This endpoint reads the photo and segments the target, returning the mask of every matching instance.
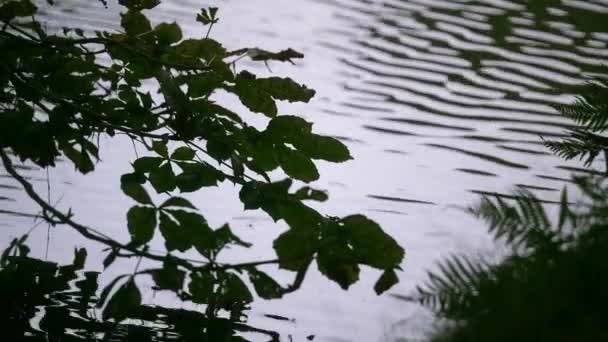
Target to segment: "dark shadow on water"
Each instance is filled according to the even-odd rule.
[[[209,317],[200,312],[186,309],[146,305],[123,308],[128,319],[117,322],[113,320],[105,320],[101,317],[99,308],[100,300],[97,296],[99,285],[99,272],[83,270],[86,256],[85,250],[77,250],[74,262],[68,265],[61,265],[25,256],[3,257],[3,265],[0,269],[0,300],[2,307],[0,318],[3,322],[2,333],[3,341],[49,342],[96,341],[135,341],[142,342],[179,341],[206,342],[229,341],[241,342],[249,340],[238,335],[246,333],[261,336],[266,341],[279,341],[279,334],[275,332],[256,328],[246,324],[245,308],[236,308],[224,317]]]

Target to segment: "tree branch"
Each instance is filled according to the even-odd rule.
[[[58,221],[53,223],[61,223],[70,226],[83,236],[91,240],[96,241],[113,248],[128,251],[134,254],[151,260],[162,261],[166,259],[166,255],[159,255],[140,250],[133,246],[126,245],[119,242],[108,237],[94,229],[78,223],[72,220],[70,214],[65,214],[55,208],[40,197],[30,183],[17,173],[10,159],[4,150],[0,148],[0,158],[6,170],[13,178],[19,182],[24,189],[27,195],[45,211],[53,215]],[[194,270],[198,268],[183,259],[175,258],[180,265],[189,270]]]

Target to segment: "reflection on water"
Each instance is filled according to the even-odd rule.
[[[217,33],[230,47],[255,46],[273,49],[291,47],[305,52],[307,58],[296,67],[272,65],[273,73],[290,76],[318,90],[318,98],[308,107],[286,107],[286,113],[302,113],[322,132],[339,138],[351,147],[355,160],[344,165],[321,168],[322,180],[315,184],[333,194],[326,209],[339,214],[365,211],[406,247],[408,253],[400,287],[393,292],[404,293],[423,279],[424,271],[440,256],[455,250],[489,246],[482,226],[452,206],[471,204],[481,194],[507,194],[514,186],[530,190],[549,203],[557,199],[557,193],[572,172],[586,172],[575,163],[566,163],[547,153],[539,136],[560,137],[569,124],[552,106],[570,102],[577,83],[602,72],[601,62],[608,56],[608,35],[593,32],[602,30],[603,21],[592,18],[608,13],[608,5],[603,1],[555,0],[546,12],[530,1],[353,0],[268,2],[259,0],[218,2],[223,14]],[[363,276],[362,284],[347,293],[330,286],[313,272],[301,291],[280,302],[260,302],[252,319],[298,341],[314,333],[317,341],[375,341],[383,334],[406,336],[413,326],[391,325],[418,310],[387,298],[377,298],[370,293],[372,278]],[[121,202],[94,209],[91,204],[108,196],[120,196],[115,185],[122,166],[112,158],[107,158],[99,176],[85,185],[66,170],[53,171],[51,178],[57,196],[65,194],[65,202],[91,222],[104,222],[122,232]],[[222,200],[235,195],[233,190],[224,188],[196,199],[204,207],[207,202],[218,219],[234,218],[257,241],[271,241],[278,231],[263,215],[244,216],[239,207]],[[95,29],[114,27],[110,19],[115,8],[101,12],[97,6],[80,3],[69,11],[50,11],[51,25],[67,22]],[[29,218],[14,215],[32,215],[10,178],[1,177],[0,186],[1,215],[11,222]],[[176,1],[164,3],[163,20],[180,20],[191,33],[198,30],[192,23],[192,14],[208,2]],[[44,190],[47,178],[35,170],[22,170]],[[264,314],[273,313],[295,318],[296,323],[273,320]],[[118,147],[107,146],[108,153],[126,153]]]
[[[185,342],[248,341],[238,335],[262,336],[268,342],[279,342],[279,333],[256,328],[245,324],[242,309],[236,309],[227,317],[212,316],[193,310],[144,305],[132,308],[125,305],[121,307],[127,320],[117,323],[105,320],[95,314],[95,309],[104,299],[97,296],[101,289],[98,284],[99,272],[84,271],[83,267],[86,259],[86,250],[76,250],[73,264],[60,265],[22,255],[2,260],[8,262],[0,272],[0,298],[5,307],[0,314],[3,324],[3,337],[12,341],[42,342],[51,341],[95,341],[101,338],[105,341],[140,341],[159,342],[180,341]]]

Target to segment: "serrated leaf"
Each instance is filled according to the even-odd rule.
[[[308,137],[294,141],[294,145],[301,151],[314,159],[319,159],[334,162],[344,162],[352,158],[348,149],[344,144],[337,140],[330,137],[312,134]]]
[[[191,192],[199,190],[201,187],[216,186],[218,182],[223,180],[223,178],[217,170],[205,164],[197,163],[181,163],[180,166],[185,171],[178,175],[176,179],[177,185],[181,192]]]
[[[375,284],[374,289],[378,296],[386,291],[399,282],[399,280],[394,269],[390,269],[385,271]]]
[[[180,207],[194,209],[196,209],[196,207],[192,205],[189,201],[183,198],[179,197],[171,197],[163,203],[159,208]]]
[[[168,158],[169,154],[168,153],[168,149],[167,144],[166,142],[158,141],[154,141],[152,144],[152,149],[157,153],[163,157]]]
[[[273,117],[277,115],[277,108],[275,103],[270,94],[257,85],[256,78],[253,74],[244,71],[237,75],[235,82],[235,86],[232,88],[243,104],[253,112],[262,113],[269,117]]]
[[[193,159],[195,155],[195,151],[188,147],[184,146],[177,148],[172,154],[170,159],[184,161],[188,161]]]
[[[0,19],[6,22],[11,20],[16,17],[26,17],[34,15],[37,11],[37,7],[28,0],[22,0],[18,1],[10,1],[0,6]]]
[[[260,208],[261,202],[260,198],[261,194],[258,185],[257,187],[257,182],[251,182],[244,184],[239,193],[239,197],[241,201],[244,205],[244,209],[247,210],[257,209]]]
[[[405,254],[404,250],[394,239],[384,232],[378,224],[362,215],[352,215],[341,220],[344,230],[348,236],[348,240],[353,249],[353,253],[359,262],[383,270],[398,268],[401,263]]]
[[[257,79],[256,84],[269,94],[276,100],[285,100],[291,102],[307,102],[315,95],[315,91],[288,78],[271,77],[269,78],[265,78]]]
[[[234,234],[228,225],[226,224],[216,230],[206,230],[208,229],[199,230],[200,233],[194,234],[194,247],[204,256],[209,258],[216,257],[218,253],[228,245],[236,245],[247,248],[251,246],[251,244],[244,241]]]
[[[168,192],[174,190],[177,184],[177,180],[172,170],[170,163],[167,163],[149,173],[149,180],[154,188],[158,193]]]
[[[133,162],[133,166],[136,171],[140,173],[148,173],[158,168],[159,166],[163,161],[163,159],[158,157],[143,157],[139,158]]]
[[[131,235],[131,240],[138,245],[144,244],[152,240],[157,223],[156,212],[154,208],[138,206],[134,206],[127,212],[128,229]]]
[[[157,269],[152,272],[152,277],[157,287],[163,290],[168,290],[177,291],[182,289],[184,283],[185,277],[185,272],[178,269],[177,263],[170,257],[164,261],[162,269]]]
[[[125,30],[126,33],[131,36],[135,36],[149,31],[152,29],[149,20],[139,11],[130,10],[126,13],[121,15],[121,25]]]
[[[210,95],[213,91],[221,87],[225,79],[217,73],[212,71],[202,74],[198,74],[193,76],[189,78],[187,82],[188,86],[188,95],[194,98],[196,98]]]
[[[293,64],[292,59],[300,59],[304,57],[304,55],[290,48],[288,49],[277,52],[272,52],[265,50],[257,48],[248,49],[247,54],[252,60],[257,61],[266,61],[275,60],[283,62],[289,62]]]
[[[272,299],[281,298],[283,289],[276,281],[265,273],[254,268],[248,268],[247,270],[250,279],[254,287],[256,292],[261,298],[266,299]]]
[[[81,151],[77,150],[74,146],[68,143],[60,144],[60,148],[65,155],[73,162],[77,170],[84,174],[88,173],[94,170],[94,165],[87,152],[85,151]]]
[[[312,230],[296,229],[291,229],[280,235],[274,242],[273,246],[278,257],[279,261],[279,266],[284,269],[295,271],[299,270],[310,264],[314,255],[318,248],[318,236],[316,232]]]
[[[160,215],[160,220],[159,229],[162,235],[165,240],[165,245],[168,251],[178,250],[184,252],[192,247],[192,235],[187,228],[182,226],[179,222],[174,221],[170,216],[165,213],[161,212]]]
[[[134,173],[125,174],[121,176],[121,184],[125,183],[133,183],[142,185],[146,183],[147,179],[143,173],[134,172]]]
[[[316,167],[310,158],[299,152],[286,148],[280,150],[279,159],[281,167],[285,172],[289,176],[307,183],[319,179],[319,173]]]
[[[127,182],[121,182],[121,189],[123,193],[130,197],[139,203],[144,204],[153,204],[152,200],[143,186],[137,183]]]
[[[209,139],[206,145],[207,151],[212,158],[219,160],[225,160],[229,159],[234,149],[227,143],[214,139]]]
[[[200,254],[209,258],[209,251],[207,248],[209,243],[213,242],[213,230],[208,225],[204,217],[198,214],[181,210],[165,210],[169,213],[177,220],[181,229],[181,238],[187,237],[190,245],[195,247]]]
[[[244,174],[244,166],[240,157],[236,153],[232,153],[230,160],[232,169],[233,171],[233,176],[237,178],[242,178]]]
[[[311,135],[312,129],[312,124],[300,117],[288,115],[282,115],[272,119],[269,123],[267,128],[266,133],[272,140],[279,142],[288,142],[297,141],[301,139],[305,139]]]
[[[328,200],[329,197],[325,191],[319,190],[314,189],[307,186],[300,188],[294,195],[295,197],[296,198],[300,200],[312,200],[320,202],[324,202]]]
[[[188,60],[194,60],[203,59],[208,62],[210,62],[217,59],[219,61],[223,60],[226,54],[226,51],[220,43],[212,39],[206,38],[208,39],[188,39],[181,42],[175,47],[175,54],[178,59],[182,58]]]
[[[182,33],[181,29],[177,23],[173,22],[174,23],[162,23],[157,26],[154,30],[159,44],[164,45],[169,45],[177,42],[182,39]]]
[[[342,289],[346,290],[359,279],[359,274],[360,270],[356,260],[347,244],[342,241],[335,241],[332,243],[327,245],[323,242],[324,246],[320,250],[316,258],[319,271],[329,279],[335,281]]]
[[[244,283],[237,275],[230,273],[224,273],[221,286],[219,295],[219,299],[224,307],[230,307],[236,303],[249,303],[253,301],[253,298],[248,288]]]

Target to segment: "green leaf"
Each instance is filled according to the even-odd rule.
[[[192,205],[189,201],[183,198],[179,197],[171,197],[163,203],[160,207],[162,210],[162,208],[175,207],[181,207],[185,208],[196,209],[196,207]]]
[[[265,273],[256,269],[252,267],[247,269],[248,274],[257,294],[264,299],[274,299],[282,297],[283,288],[272,278]]]
[[[220,291],[219,298],[224,307],[232,307],[236,303],[249,303],[253,301],[253,298],[250,291],[241,279],[236,275],[232,273],[223,273],[222,285]]]
[[[307,186],[300,188],[294,195],[295,197],[296,198],[300,200],[311,200],[320,202],[324,202],[328,200],[329,197],[325,191],[319,190],[314,189]]]
[[[264,50],[257,48],[252,49],[248,49],[247,54],[252,60],[257,61],[264,61],[275,60],[283,62],[289,62],[293,64],[292,59],[300,59],[304,57],[304,55],[290,48],[285,50],[280,51],[276,53]]]
[[[261,202],[261,195],[259,187],[257,182],[249,182],[244,184],[241,189],[239,193],[239,197],[241,201],[244,205],[244,210],[252,210],[260,208]]]
[[[163,268],[161,269],[153,270],[152,277],[158,288],[165,290],[169,290],[176,291],[181,290],[183,286],[185,278],[185,272],[178,269],[177,263],[175,261],[172,257],[168,257],[163,264]]]
[[[200,233],[194,235],[194,246],[201,254],[209,258],[215,257],[220,251],[228,245],[236,245],[247,248],[252,245],[242,240],[232,232],[228,224],[224,224],[221,228],[214,231],[204,229],[199,231]]]
[[[181,29],[178,24],[174,22],[175,23],[162,23],[157,26],[154,30],[159,44],[164,45],[169,45],[177,42],[182,39],[182,33]]]
[[[128,228],[131,235],[131,240],[139,245],[149,242],[153,237],[155,228],[157,223],[156,212],[154,208],[138,206],[134,206],[127,212]]]
[[[141,180],[139,175],[135,174],[127,174],[120,177],[120,188],[124,194],[130,197],[139,203],[144,204],[153,204],[151,199],[146,190],[140,183]]]
[[[17,17],[28,17],[33,15],[37,12],[37,7],[28,0],[22,0],[20,1],[11,1],[7,2],[0,7],[0,19],[4,21],[9,21]]]
[[[158,157],[141,157],[134,161],[133,166],[136,171],[140,173],[148,173],[158,168],[159,166],[163,161],[163,159]]]
[[[231,164],[231,167],[233,171],[233,176],[236,178],[242,178],[244,174],[244,166],[241,157],[235,153],[232,153],[230,160]]]
[[[153,204],[151,199],[147,192],[142,185],[138,184],[139,183],[123,181],[121,184],[121,189],[123,193],[130,197],[139,203],[144,204]]]
[[[185,171],[178,175],[176,179],[177,185],[181,192],[191,192],[196,191],[203,187],[216,186],[218,182],[223,180],[222,175],[214,168],[202,163],[179,163],[180,167]]]
[[[126,183],[133,183],[142,185],[146,183],[147,179],[143,173],[133,172],[135,173],[123,174],[121,177],[121,184]]]
[[[274,242],[273,246],[279,259],[279,266],[284,269],[295,271],[299,270],[310,264],[319,244],[318,235],[314,230],[296,229],[291,229],[280,235]]]
[[[203,74],[194,75],[188,79],[187,83],[188,85],[188,95],[194,98],[208,96],[215,90],[221,87],[224,82],[224,78],[219,74],[215,72],[211,71]]]
[[[312,134],[308,137],[294,142],[294,145],[301,151],[314,159],[320,159],[332,162],[344,162],[352,158],[348,149],[344,144],[337,140],[330,137]]]
[[[277,115],[277,108],[275,103],[270,94],[260,87],[257,84],[255,76],[245,71],[244,71],[237,75],[234,88],[232,88],[243,104],[253,112],[262,113],[269,117],[273,117]]]
[[[279,158],[280,165],[287,175],[299,180],[306,182],[310,182],[319,179],[319,174],[317,169],[313,162],[308,157],[301,153],[287,148],[285,148],[280,151]]]
[[[117,322],[119,322],[137,312],[141,304],[142,299],[139,289],[132,278],[120,287],[108,302],[102,313],[103,319],[106,320],[112,318]]]
[[[130,10],[125,14],[121,14],[121,25],[129,36],[134,36],[151,31],[151,25],[148,19],[139,11]]]
[[[345,231],[348,236],[348,240],[353,249],[353,252],[359,262],[376,268],[385,270],[399,267],[404,257],[405,253],[403,249],[394,239],[384,232],[378,224],[361,215],[354,215],[343,218],[341,222]]]
[[[128,8],[132,10],[152,9],[160,4],[160,0],[119,0],[119,4]]]
[[[187,237],[189,244],[194,246],[200,254],[207,257],[210,255],[207,249],[208,244],[213,240],[213,230],[208,225],[204,217],[198,214],[181,210],[165,210],[169,213],[178,221],[181,228],[181,238]]]
[[[149,180],[152,185],[157,192],[160,193],[166,192],[174,190],[177,184],[176,176],[174,175],[171,166],[168,162],[160,167],[154,170],[150,173]]]
[[[316,259],[319,271],[329,279],[334,281],[339,284],[342,289],[346,290],[359,279],[359,274],[360,270],[357,262],[352,254],[352,251],[347,244],[342,241],[332,241],[332,243],[324,246],[319,252]]]
[[[212,39],[190,39],[180,42],[175,48],[175,57],[179,59],[184,59],[186,62],[191,61],[195,61],[199,59],[203,59],[208,62],[215,60],[223,60],[226,55],[226,51],[220,43]]]
[[[184,252],[192,247],[192,235],[187,228],[182,226],[179,222],[174,221],[170,216],[163,212],[160,212],[160,221],[159,228],[162,235],[165,240],[165,245],[168,251],[178,250]]]
[[[270,77],[272,78],[265,78],[257,79],[257,85],[263,89],[275,99],[278,100],[286,100],[290,102],[307,102],[315,95],[315,91],[297,83],[289,78]]]
[[[390,269],[385,271],[375,284],[374,289],[378,296],[386,291],[399,282],[399,280],[394,269]]]
[[[75,148],[72,144],[68,143],[63,143],[65,144],[60,144],[60,148],[63,152],[74,164],[77,170],[84,174],[88,173],[94,170],[94,165],[86,151],[80,151]]]
[[[212,158],[219,160],[224,160],[229,159],[233,151],[232,146],[229,144],[219,140],[215,139],[209,139],[206,145],[207,151]]]
[[[198,272],[193,272],[191,276],[191,280],[189,284],[189,291],[192,296],[193,303],[198,304],[208,304],[214,296],[214,288],[216,281],[212,275],[207,272]]]
[[[188,147],[184,146],[178,148],[172,153],[171,158],[171,159],[176,160],[187,161],[192,160],[195,156],[195,151]]]
[[[200,22],[204,25],[214,24],[218,22],[219,20],[216,16],[218,9],[219,8],[214,7],[210,7],[207,9],[201,9],[201,13],[196,15],[196,20]]]
[[[163,157],[168,158],[169,154],[168,155],[168,150],[167,143],[162,141],[154,141],[152,145],[152,149],[157,153]]]
[[[282,115],[272,119],[269,123],[266,132],[271,138],[273,140],[277,142],[283,142],[285,141],[290,142],[308,138],[311,134],[312,130],[312,124],[300,117],[287,115]]]

